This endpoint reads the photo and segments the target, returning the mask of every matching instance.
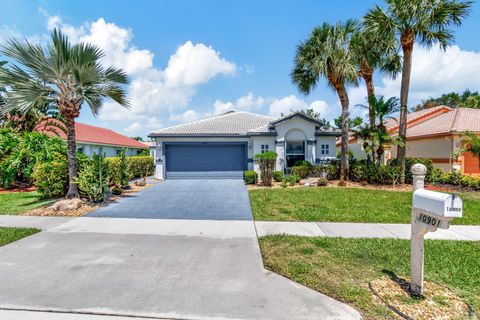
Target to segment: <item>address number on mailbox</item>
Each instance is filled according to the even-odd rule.
[[[439,227],[440,225],[441,220],[432,217],[424,214],[419,214],[417,220],[422,223],[433,226],[435,226]]]

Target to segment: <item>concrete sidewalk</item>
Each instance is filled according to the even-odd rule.
[[[47,230],[51,228],[74,219],[73,217],[52,217],[30,216],[6,215],[0,215],[0,227],[15,227],[32,228],[36,228],[42,230]]]
[[[97,315],[125,316],[168,319],[215,320],[280,320],[361,319],[360,314],[352,307],[264,269],[253,221],[205,221],[193,220],[100,218],[80,217],[4,246],[0,250],[0,319],[79,319],[78,313]],[[56,318],[39,312],[55,312]],[[35,312],[22,312],[28,309]]]
[[[255,224],[258,236],[281,234],[318,237],[333,237],[356,238],[383,238],[410,239],[410,224],[386,224],[364,223],[342,223],[320,222],[287,222],[265,221],[257,221]],[[480,226],[471,226],[451,225],[448,230],[439,229],[433,233],[427,233],[426,239],[457,240],[480,241]]]

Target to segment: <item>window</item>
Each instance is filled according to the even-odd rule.
[[[121,151],[121,149],[116,149],[116,154],[117,156],[120,155]]]
[[[305,160],[305,142],[303,141],[287,141],[286,144],[286,164],[287,168],[294,166],[297,161],[301,160]]]
[[[262,144],[261,147],[261,153],[265,153],[265,152],[269,151],[269,145],[267,144]]]
[[[329,153],[329,145],[327,144],[322,144],[321,147],[321,154],[324,155],[328,155]]]
[[[84,154],[84,147],[82,146],[83,147],[78,147],[77,150],[78,153],[83,154]]]

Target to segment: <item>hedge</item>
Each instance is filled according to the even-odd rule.
[[[155,165],[153,157],[149,156],[132,156],[127,158],[128,166],[128,170],[130,178],[138,178],[142,177],[146,175],[149,176],[154,174]],[[120,157],[113,157],[111,158],[106,158],[105,161],[106,161],[111,183],[118,180],[120,175],[119,171],[120,163]]]

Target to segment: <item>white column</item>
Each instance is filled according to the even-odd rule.
[[[276,166],[275,170],[282,171],[284,170],[286,161],[285,156],[285,143],[284,139],[279,139],[281,140],[276,140],[276,148],[277,157]]]
[[[156,158],[154,159],[155,163],[155,178],[158,179],[164,180],[165,178],[165,163],[164,159],[162,146],[163,146],[161,141],[156,140],[156,144],[155,151]]]
[[[421,295],[423,291],[424,261],[424,235],[427,233],[427,229],[423,227],[418,223],[416,223],[416,214],[412,209],[411,236],[411,285],[410,289],[414,295]],[[425,166],[421,164],[416,164],[412,166],[411,171],[413,175],[413,191],[424,188],[424,182],[427,170]]]
[[[316,140],[307,140],[306,143],[307,143],[307,147],[305,160],[309,161],[310,163],[315,164],[315,148]]]

